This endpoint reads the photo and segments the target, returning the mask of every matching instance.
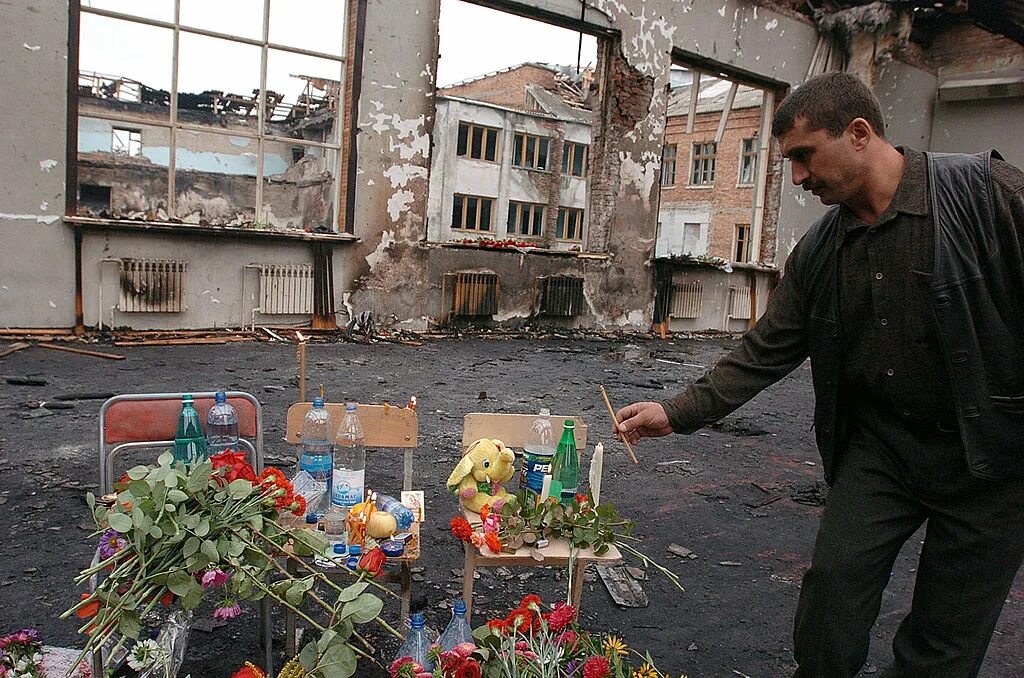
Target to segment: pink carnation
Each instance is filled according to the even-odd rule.
[[[229,575],[219,568],[214,568],[203,573],[201,580],[201,586],[205,589],[225,584],[230,579]]]
[[[212,612],[212,616],[216,619],[225,620],[225,621],[236,617],[241,614],[241,606],[237,603],[232,603],[234,604],[225,605],[218,607]]]

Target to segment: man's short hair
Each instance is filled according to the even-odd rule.
[[[774,116],[772,127],[772,135],[779,138],[793,128],[797,118],[803,118],[809,130],[824,130],[832,137],[839,137],[853,120],[859,117],[868,121],[877,135],[883,138],[885,126],[878,101],[868,87],[859,79],[851,74],[835,72],[813,77],[794,90],[783,100]]]

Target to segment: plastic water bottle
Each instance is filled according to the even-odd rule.
[[[323,521],[325,536],[332,547],[341,544],[343,547],[347,542],[347,518],[349,511],[348,507],[335,505],[332,501],[323,517]]]
[[[396,521],[397,530],[408,530],[414,521],[414,515],[412,511],[398,500],[391,496],[378,494],[376,500],[376,505],[378,509],[386,511],[392,515]]]
[[[299,467],[301,471],[306,471],[313,479],[317,491],[321,492],[320,499],[315,505],[311,504],[307,505],[307,512],[319,516],[324,514],[330,505],[332,474],[332,446],[330,440],[332,425],[330,414],[326,411],[322,397],[315,397],[311,408],[304,418],[302,433],[302,447]]]
[[[524,443],[524,461],[520,478],[520,489],[539,495],[543,491],[543,475],[551,473],[551,466],[556,450],[556,443],[550,419],[550,411],[544,407],[537,418],[533,423]]]
[[[179,416],[173,449],[174,460],[182,462],[187,466],[197,461],[201,461],[207,458],[206,438],[203,433],[199,415],[194,406],[193,396],[189,394],[182,394],[182,410]]]
[[[363,501],[365,489],[365,449],[363,432],[357,414],[357,407],[355,403],[347,403],[344,417],[338,428],[334,449],[333,483],[330,502],[339,506],[351,507]]]
[[[425,621],[422,613],[412,613],[411,618],[411,627],[404,642],[399,649],[396,658],[409,657],[422,666],[425,672],[433,671],[434,665],[427,655],[431,642],[424,628]]]
[[[463,599],[457,599],[454,604],[452,617],[447,627],[441,636],[439,641],[442,651],[450,650],[459,644],[467,642],[473,643],[472,630],[469,623],[466,618],[467,609]]]
[[[232,405],[228,403],[226,393],[222,391],[218,391],[215,396],[215,404],[209,411],[207,418],[207,450],[209,455],[215,455],[225,451],[237,451],[239,444],[239,433],[237,412]]]

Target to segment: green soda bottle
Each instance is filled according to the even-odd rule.
[[[181,461],[187,466],[207,458],[207,452],[206,439],[202,429],[200,417],[194,405],[193,396],[185,393],[182,397],[182,410],[179,416],[174,443],[174,458],[176,462]]]
[[[565,505],[571,504],[576,494],[579,480],[579,456],[576,448],[573,419],[565,419],[563,430],[552,465],[552,477],[560,486],[560,503]]]

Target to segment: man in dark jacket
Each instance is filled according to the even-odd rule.
[[[829,491],[810,567],[804,578],[794,628],[797,677],[854,676],[866,660],[870,633],[896,556],[909,537],[927,521],[912,606],[893,639],[895,662],[884,676],[972,677],[978,672],[1002,606],[1024,556],[1024,174],[992,152],[977,155],[927,154],[892,146],[886,139],[878,101],[858,79],[846,74],[827,74],[807,81],[782,102],[773,121],[773,132],[792,167],[792,181],[833,207],[796,245],[764,314],[738,347],[683,393],[665,403],[637,402],[619,410],[620,430],[633,443],[643,437],[692,432],[727,415],[810,357],[815,394],[815,430]]]

